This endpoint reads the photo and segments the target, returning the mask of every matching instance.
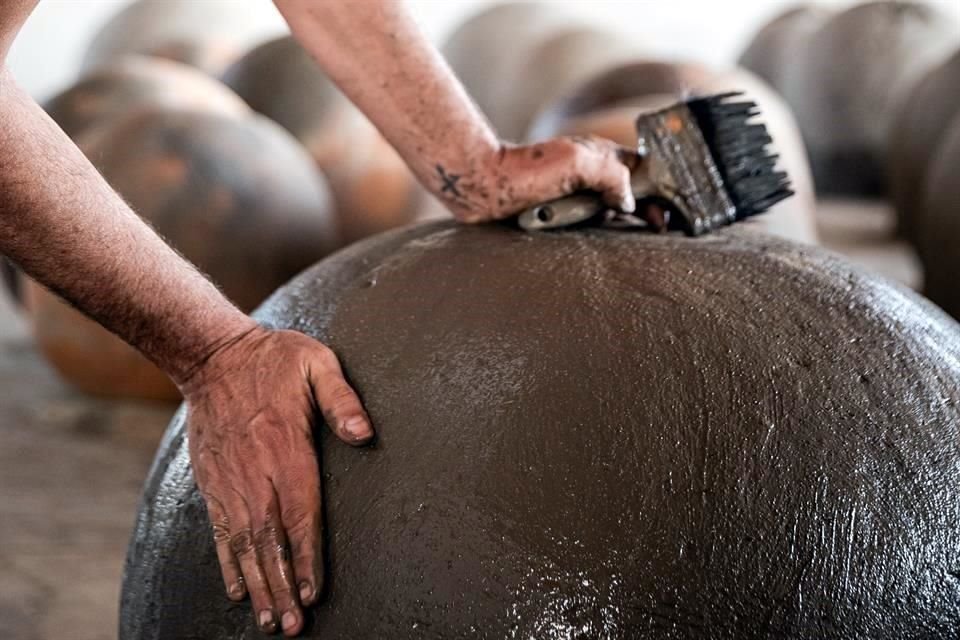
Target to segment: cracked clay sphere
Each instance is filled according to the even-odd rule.
[[[429,638],[552,639],[948,638],[960,633],[960,527],[960,326],[923,299],[812,247],[727,229],[699,239],[602,230],[531,234],[503,226],[464,226],[436,223],[382,234],[337,253],[282,287],[255,314],[265,325],[301,330],[331,345],[367,406],[379,438],[369,449],[352,449],[319,428],[324,480],[326,595],[310,616],[304,637],[340,640]],[[190,472],[182,415],[170,425],[147,482],[128,555],[121,605],[120,640],[258,638],[248,602],[230,603],[225,596],[206,512]]]

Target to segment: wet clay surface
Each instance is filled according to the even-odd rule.
[[[960,478],[960,327],[908,291],[854,269],[830,254],[731,228],[699,240],[601,231],[533,235],[498,227],[460,228],[438,223],[372,238],[324,261],[275,294],[256,314],[267,325],[296,328],[329,342],[361,395],[379,433],[375,447],[353,451],[321,429],[329,590],[305,636],[316,638],[944,638],[960,632],[957,561]],[[129,552],[121,608],[121,639],[256,638],[248,604],[229,604],[224,595],[205,512],[189,469],[182,419],[171,424],[150,476]]]

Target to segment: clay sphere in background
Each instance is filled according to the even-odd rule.
[[[954,579],[960,511],[960,326],[924,300],[814,248],[729,229],[699,239],[601,230],[531,234],[501,226],[457,227],[447,222],[384,234],[332,256],[277,292],[255,315],[269,326],[299,329],[331,345],[366,404],[379,435],[375,447],[355,451],[319,429],[323,459],[328,591],[303,637],[367,639],[446,638],[832,638],[950,637],[960,624]],[[120,640],[226,639],[257,636],[249,604],[227,602],[203,504],[190,470],[181,414],[172,424],[149,477],[128,555],[121,604]]]
[[[755,35],[739,58],[738,65],[754,73],[779,92],[783,92],[783,80],[790,67],[796,64],[811,35],[834,13],[830,10],[816,5],[800,5],[778,15],[764,25]]]
[[[666,107],[689,95],[721,93],[733,90],[741,91],[757,102],[762,112],[762,119],[774,140],[775,149],[781,158],[780,164],[790,175],[796,194],[756,219],[737,225],[737,229],[757,229],[802,242],[817,243],[817,235],[814,218],[816,204],[810,168],[803,142],[792,113],[780,97],[756,76],[742,69],[715,71],[698,64],[647,61],[623,65],[597,76],[546,107],[534,123],[529,136],[536,141],[557,135],[599,135],[631,147],[637,146],[635,120],[641,112]]]
[[[942,61],[953,51],[960,37],[958,25],[945,13],[925,4],[881,1],[857,5],[830,18],[807,41],[784,78],[783,92],[795,112],[810,153],[817,187],[820,192],[878,196],[885,191],[884,158],[887,138],[897,105],[925,71]]]
[[[253,115],[240,119],[222,115],[154,106],[140,109],[127,117],[86,132],[78,143],[115,190],[176,249],[208,276],[243,310],[250,311],[281,284],[331,251],[338,243],[331,201],[325,183],[305,151],[286,131],[265,118]],[[175,389],[153,365],[98,325],[90,321],[35,283],[28,283],[28,309],[39,348],[65,378],[84,391],[99,395],[150,398],[176,398]]]
[[[442,47],[443,55],[478,106],[489,119],[500,136],[510,140],[519,140],[523,133],[523,118],[515,114],[514,94],[526,62],[543,39],[578,22],[561,7],[534,2],[508,2],[484,10],[468,18],[448,37]]]
[[[218,75],[259,37],[262,27],[253,12],[244,10],[228,0],[137,0],[116,13],[94,36],[84,57],[81,68],[85,73],[127,54],[151,54],[193,64],[213,76]]]
[[[337,214],[344,244],[410,222],[416,217],[415,201],[420,187],[400,157],[365,117],[340,92],[309,55],[293,38],[288,36],[265,43],[251,50],[224,73],[223,80],[255,110],[277,122],[293,134],[308,150],[328,180],[337,203]]]
[[[606,29],[586,26],[557,28],[544,35],[530,48],[528,57],[512,62],[516,68],[511,85],[503,96],[501,120],[498,124],[498,133],[508,139],[519,140],[525,134],[540,109],[589,78],[617,65],[641,57],[642,53],[637,37],[628,37]]]
[[[252,113],[242,100],[223,84],[188,66],[176,62],[141,56],[126,56],[102,66],[84,77],[76,84],[50,99],[44,105],[44,109],[71,138],[75,139],[88,129],[108,126],[141,107],[158,106],[204,111],[237,117],[247,117]]]
[[[7,258],[0,256],[0,281],[11,301],[21,303],[21,298],[22,281],[18,269]]]
[[[924,188],[927,183],[930,166],[952,123],[960,112],[960,50],[946,61],[930,70],[907,94],[897,109],[886,147],[886,163],[891,196],[896,207],[898,230],[904,238],[916,244],[923,222]]]
[[[930,161],[925,188],[922,192],[923,204],[919,222],[913,229],[916,235],[916,248],[924,269],[924,294],[956,318],[960,318],[960,288],[956,279],[960,271],[960,183],[957,179],[957,168],[960,164],[960,118],[954,120],[937,152]]]

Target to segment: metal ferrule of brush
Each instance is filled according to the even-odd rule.
[[[776,156],[766,150],[771,141],[765,125],[752,121],[759,113],[753,101],[742,100],[739,93],[729,93],[688,100],[664,109],[639,116],[636,122],[639,160],[632,169],[632,188],[637,204],[637,214],[618,213],[603,205],[597,194],[576,194],[539,205],[521,213],[519,225],[528,230],[542,230],[565,227],[589,222],[618,227],[646,227],[662,231],[643,212],[652,205],[666,212],[672,228],[680,228],[689,235],[697,236],[764,211],[792,194],[786,173],[775,170]]]

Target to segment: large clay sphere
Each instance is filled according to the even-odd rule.
[[[823,192],[875,195],[884,191],[884,149],[897,104],[926,70],[943,60],[955,48],[960,31],[954,21],[945,13],[924,4],[880,1],[857,5],[830,18],[807,41],[785,77],[783,91],[795,111],[810,152],[817,189]]]
[[[137,56],[127,56],[100,67],[83,78],[76,84],[47,101],[44,106],[47,112],[70,137],[74,138],[91,128],[107,126],[138,108],[151,105],[208,111],[241,117],[249,115],[251,111],[240,98],[221,83],[185,65],[160,59]]]
[[[905,238],[916,242],[922,220],[924,193],[931,161],[942,143],[951,123],[960,112],[960,51],[956,51],[948,60],[929,71],[912,89],[898,108],[888,140],[886,153],[890,190],[897,212],[898,229]]]
[[[561,8],[536,2],[507,2],[484,10],[470,17],[449,36],[442,47],[442,53],[461,82],[501,136],[508,139],[517,139],[524,131],[515,129],[523,124],[515,112],[513,92],[518,85],[525,63],[544,39],[577,22]]]
[[[299,329],[332,345],[365,402],[379,435],[374,448],[353,450],[322,431],[329,592],[304,637],[366,639],[395,638],[944,638],[960,630],[960,606],[955,583],[960,510],[960,326],[920,298],[815,249],[762,236],[721,231],[701,239],[599,230],[532,235],[504,227],[458,227],[442,223],[384,234],[333,256],[280,290],[255,315],[269,326]],[[191,475],[181,415],[170,427],[147,483],[129,552],[121,604],[121,640],[256,638],[249,605],[227,603],[203,503]]]
[[[243,310],[251,310],[283,282],[325,255],[338,244],[331,204],[325,183],[302,147],[279,126],[259,116],[237,119],[218,114],[150,107],[81,136],[80,146],[116,191],[176,249],[205,273]],[[176,397],[173,387],[159,371],[117,339],[36,284],[31,284],[28,305],[39,347],[64,377],[86,392],[102,395],[165,398]]]
[[[255,12],[244,10],[229,0],[136,0],[114,15],[93,37],[82,63],[82,68],[87,71],[128,54],[144,54],[157,55],[192,64],[213,75],[217,75],[242,53],[257,37],[262,30]]]
[[[960,119],[955,119],[937,153],[931,161],[923,197],[923,204],[920,222],[915,229],[916,235],[916,248],[924,268],[924,291],[927,296],[956,318],[960,318],[960,290],[957,279],[960,268],[960,184],[957,180],[957,168],[960,164]]]
[[[400,157],[369,122],[340,92],[309,55],[292,37],[283,37],[263,44],[250,51],[226,71],[222,79],[254,109],[281,124],[306,146],[331,185],[337,203],[338,217],[345,242],[350,242],[366,236],[411,222],[418,212],[413,205],[418,195],[418,187],[415,179]]]
[[[639,113],[667,106],[690,95],[718,93],[734,90],[743,91],[760,106],[763,120],[771,133],[777,153],[781,155],[781,165],[790,175],[796,195],[777,205],[769,212],[738,227],[742,229],[754,228],[802,242],[815,243],[817,239],[814,215],[816,205],[811,172],[802,139],[792,113],[780,97],[753,74],[741,69],[719,71],[697,64],[647,61],[622,65],[596,76],[546,107],[534,122],[529,137],[536,140],[558,135],[599,135],[631,147],[637,145],[635,121]]]
[[[755,35],[739,58],[738,64],[754,73],[778,91],[783,91],[783,79],[789,68],[795,64],[809,38],[833,12],[823,7],[812,5],[800,5],[778,15],[764,25]]]

